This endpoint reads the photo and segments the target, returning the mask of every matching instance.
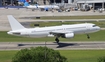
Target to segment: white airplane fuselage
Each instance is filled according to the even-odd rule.
[[[81,24],[77,24],[67,25],[55,26],[45,27],[41,27],[37,28],[39,27],[35,28],[26,28],[18,30],[10,31],[9,30],[8,34],[20,36],[33,37],[54,37],[56,33],[57,34],[60,34],[65,35],[63,36],[60,37],[64,38],[62,37],[66,38],[70,38],[68,37],[64,37],[66,35],[67,36],[73,36],[73,38],[75,34],[84,34],[96,32],[100,30],[100,27],[95,25],[96,24],[88,23],[83,23]]]
[[[41,6],[29,5],[30,6],[26,6],[26,8],[31,9],[43,9],[41,8],[45,9],[43,8],[53,9],[51,8],[55,9],[59,9],[59,6],[55,5],[41,5]]]
[[[89,40],[90,36],[89,37],[88,33],[91,33],[96,32],[100,30],[100,27],[95,25],[96,24],[91,23],[87,23],[77,24],[66,25],[56,26],[42,27],[37,28],[39,27],[36,28],[26,28],[17,21],[12,15],[8,15],[8,19],[12,30],[8,32],[7,33],[11,35],[19,36],[32,37],[56,37],[55,40],[58,44],[59,42],[59,37],[64,38],[73,38],[75,34],[87,34],[87,37]]]

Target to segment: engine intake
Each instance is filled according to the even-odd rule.
[[[67,33],[69,34],[65,34],[61,37],[64,38],[73,38],[74,37],[74,33]]]
[[[50,34],[49,33],[48,37],[54,37],[54,35]]]

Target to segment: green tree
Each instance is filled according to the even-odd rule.
[[[98,58],[98,62],[105,62],[105,56]]]
[[[67,62],[67,57],[66,59],[63,55],[62,57],[59,52],[49,48],[45,47],[39,47],[33,48],[33,47],[29,49],[25,48],[27,49],[23,49],[17,52],[14,57],[13,56],[12,62]]]

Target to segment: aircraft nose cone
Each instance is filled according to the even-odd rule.
[[[98,26],[97,29],[98,30],[102,29]]]

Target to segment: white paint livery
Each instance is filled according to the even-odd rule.
[[[87,23],[77,24],[66,25],[56,26],[45,27],[33,28],[26,28],[21,25],[12,15],[8,15],[8,19],[11,27],[12,29],[12,31],[6,32],[9,34],[19,36],[34,37],[56,37],[55,41],[58,42],[59,42],[59,38],[58,40],[59,37],[66,38],[73,38],[75,34],[86,34],[96,32],[100,30],[100,27],[95,25],[96,24],[91,23]],[[89,38],[90,38],[88,34],[87,36]]]
[[[31,5],[27,6],[23,6],[28,9],[34,9],[32,10],[39,9],[60,9],[60,7],[56,5]]]
[[[30,5],[25,7],[31,9],[35,9],[40,8],[38,9],[44,8],[42,9],[47,8],[53,9],[51,8],[59,9],[59,6],[55,5],[46,5],[36,6]]]

